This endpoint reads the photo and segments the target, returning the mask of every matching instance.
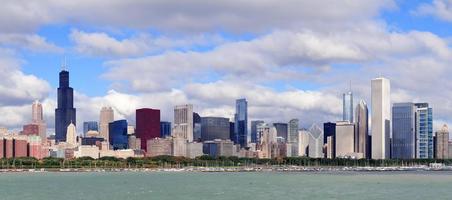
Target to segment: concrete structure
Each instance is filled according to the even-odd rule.
[[[82,145],[77,148],[78,149],[74,152],[74,156],[77,158],[84,157],[90,157],[94,159],[98,159],[100,156],[100,152],[99,147],[90,145]]]
[[[151,157],[159,156],[163,155],[167,155],[169,156],[173,155],[173,152],[172,151],[173,147],[172,146],[173,142],[171,138],[155,138],[147,141],[147,146],[148,152],[147,150],[146,156]]]
[[[355,115],[355,152],[358,153],[362,153],[366,159],[371,157],[369,149],[370,141],[368,140],[369,138],[369,132],[368,134],[369,128],[368,110],[367,103],[363,100],[361,100],[358,105],[357,105],[355,110],[356,114]]]
[[[137,150],[141,150],[142,149],[141,146],[141,139],[136,137],[135,135],[129,135],[128,141],[128,145],[129,149]]]
[[[248,103],[246,99],[237,99],[236,102],[236,112],[234,116],[234,121],[235,119],[234,126],[234,136],[233,140],[235,144],[239,144],[242,148],[247,146],[248,145],[248,141],[252,138],[248,135]]]
[[[99,129],[100,136],[103,137],[107,142],[109,139],[109,123],[110,123],[114,121],[114,112],[112,108],[110,107],[102,107],[100,112]]]
[[[186,155],[185,157],[193,159],[195,158],[203,155],[203,143],[193,142],[191,142],[186,144]]]
[[[228,140],[230,136],[229,133],[229,120],[228,118],[218,117],[202,117],[201,120],[201,141],[208,141],[217,139],[224,140]]]
[[[205,141],[203,147],[203,153],[211,156],[217,158],[221,156],[227,157],[234,156],[234,150],[235,152],[234,143],[230,140],[226,140],[216,139],[212,141]]]
[[[28,136],[16,135],[10,135],[12,136],[8,136],[0,137],[0,158],[12,158],[27,157],[29,156],[28,147]]]
[[[65,138],[66,138],[66,143],[69,145],[74,147],[77,146],[77,138],[76,127],[72,122],[67,128],[66,134],[67,132],[67,134]]]
[[[391,114],[390,91],[390,81],[385,78],[376,78],[371,81],[372,114],[371,118],[372,148],[372,159],[385,159],[390,158],[390,130]]]
[[[76,126],[76,110],[73,105],[73,89],[69,85],[69,72],[63,69],[59,74],[59,86],[57,92],[58,99],[57,103],[57,107],[55,110],[55,139],[57,143],[66,141],[67,127],[72,123]]]
[[[306,157],[308,156],[309,148],[308,150],[309,144],[310,135],[309,131],[305,130],[301,130],[299,131],[298,144],[298,156],[302,156]]]
[[[193,130],[194,126],[193,119],[193,105],[189,104],[185,104],[187,105],[183,105],[175,106],[174,111],[174,128],[180,130],[181,136],[186,140],[190,142],[194,141],[193,140]]]
[[[127,132],[128,135],[132,135],[135,134],[135,127],[132,125],[128,125]]]
[[[309,130],[309,145],[308,150],[309,148],[309,152],[308,156],[311,158],[322,158],[324,157],[323,150],[323,133],[322,129],[318,126],[319,125],[313,124]]]
[[[185,157],[187,154],[187,141],[185,137],[182,137],[183,134],[180,135],[172,138],[173,140],[173,147],[172,152],[173,150],[173,156]]]
[[[160,110],[147,108],[142,108],[144,109],[137,109],[136,112],[136,137],[141,139],[141,148],[146,151],[147,149],[147,141],[154,138],[160,137]]]
[[[348,121],[351,123],[355,122],[354,121],[353,114],[353,94],[351,90],[343,94],[343,116],[342,120],[344,121]]]
[[[432,159],[434,155],[433,140],[433,116],[432,109],[428,103],[415,103],[416,109],[416,154],[417,154],[416,158],[425,159]]]
[[[393,131],[392,138],[392,158],[399,159],[416,159],[416,108],[414,103],[394,103],[392,110],[392,127]]]
[[[449,157],[449,130],[447,125],[443,125],[443,127],[439,130],[436,133],[436,156],[434,156],[438,159],[448,159],[452,157]]]
[[[336,124],[336,132],[335,151],[336,157],[343,158],[348,157],[354,153],[355,153],[355,149],[354,146],[355,142],[354,139],[355,135],[354,130],[355,132],[355,127],[353,123],[352,123],[347,120],[348,121],[338,121]]]
[[[31,136],[32,135],[38,135],[39,137],[39,130],[40,128],[38,124],[28,124],[23,126],[23,129],[21,133],[23,135]]]
[[[43,108],[42,104],[37,100],[32,105],[32,124],[34,124],[38,125],[38,134],[41,138],[41,142],[44,143],[48,142],[47,141],[47,127],[46,123],[44,119]]]

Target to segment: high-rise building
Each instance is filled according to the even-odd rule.
[[[177,133],[178,134],[182,134],[181,136],[186,140],[190,142],[193,142],[193,130],[194,126],[193,119],[193,105],[189,104],[185,104],[187,105],[183,105],[175,106],[174,111],[174,129],[181,133]],[[176,134],[174,131],[173,134]]]
[[[72,123],[70,123],[70,124],[67,128],[66,143],[74,147],[77,145],[77,139],[76,126]]]
[[[433,144],[433,125],[432,108],[430,108],[428,103],[416,103],[416,146],[417,158],[423,159],[432,158],[434,153]]]
[[[288,134],[287,142],[292,143],[297,143],[298,141],[299,122],[299,120],[298,119],[293,119],[289,121]]]
[[[367,103],[363,100],[361,100],[357,106],[355,110],[356,114],[355,115],[355,152],[358,153],[362,153],[362,155],[366,158],[370,158],[370,152],[368,151],[369,141],[368,130],[369,132],[368,117],[368,110]]]
[[[353,123],[353,95],[352,91],[348,91],[347,93],[343,93],[343,121],[348,121],[352,123]]]
[[[204,141],[219,139],[222,140],[229,140],[229,120],[228,118],[216,117],[202,117],[201,120],[201,140]]]
[[[261,124],[265,122],[261,120],[257,120],[255,121],[251,121],[251,143],[260,143],[260,142],[257,135],[257,127],[260,123]]]
[[[328,144],[328,137],[331,137],[331,143],[330,148],[332,152],[331,151],[332,155],[330,156],[334,158],[336,155],[335,156],[335,151],[336,145],[335,147],[336,137],[336,123],[328,122],[323,124],[324,135],[323,138],[323,144],[326,145]]]
[[[399,159],[412,159],[416,158],[416,108],[414,103],[394,103],[392,110],[392,134],[392,158]]]
[[[41,138],[41,142],[44,143],[47,141],[47,128],[46,123],[44,119],[43,112],[43,107],[41,103],[37,100],[32,105],[32,124],[34,124],[38,125],[38,134]]]
[[[355,152],[353,151],[355,150],[354,145],[355,143],[354,138],[355,134],[354,133],[355,129],[354,124],[348,121],[348,120],[346,121],[338,121],[336,124],[336,137],[335,153],[337,157],[342,157],[340,158],[348,157],[352,156]]]
[[[171,136],[171,122],[162,121],[161,123],[160,121],[160,136],[161,138],[165,138]]]
[[[201,137],[201,117],[198,113],[194,112],[193,113],[193,137],[194,141],[200,141]]]
[[[113,148],[114,150],[121,149],[127,149],[128,147],[128,136],[127,132],[128,126],[127,120],[119,120],[109,123],[109,140],[108,140],[110,144]]]
[[[23,129],[21,133],[23,135],[31,136],[32,135],[37,135],[38,137],[39,133],[39,125],[35,124],[28,124],[23,126]]]
[[[141,139],[141,148],[146,151],[147,151],[147,141],[154,138],[160,137],[160,110],[147,108],[142,108],[144,109],[137,109],[136,112],[136,137]]]
[[[277,133],[277,137],[280,137],[284,139],[284,142],[287,142],[288,136],[288,124],[286,123],[273,123],[273,125],[276,129]]]
[[[323,142],[323,133],[322,129],[315,124],[313,124],[311,128],[309,130],[310,135],[309,140],[309,147],[308,145],[309,152],[308,154],[310,158],[322,158],[324,157],[323,150],[324,143]]]
[[[73,88],[70,87],[69,82],[69,72],[63,69],[59,74],[59,88],[57,89],[57,93],[58,98],[57,107],[55,110],[55,138],[56,142],[62,142],[66,141],[67,127],[72,123],[76,126],[76,110],[73,103]]]
[[[390,81],[385,78],[376,78],[371,81],[371,91],[372,107],[371,118],[372,150],[372,159],[385,159],[390,158],[390,121],[391,115],[390,92]]]
[[[236,100],[236,112],[234,117],[235,121],[234,134],[235,135],[234,140],[235,144],[239,144],[242,147],[246,147],[248,142],[248,132],[247,128],[248,120],[248,103],[246,99],[240,99]]]
[[[436,132],[436,158],[439,159],[449,159],[449,133],[448,126],[444,124],[441,129]]]
[[[307,157],[308,155],[309,150],[308,148],[310,139],[310,135],[309,131],[305,130],[301,130],[299,131],[298,142],[298,156]]]
[[[114,120],[114,112],[112,108],[110,107],[102,107],[101,111],[100,112],[99,129],[99,133],[101,137],[103,137],[108,143],[109,137],[109,123],[113,122]]]
[[[86,137],[86,135],[88,132],[89,131],[99,131],[98,126],[98,122],[94,121],[88,121],[83,123],[83,136]]]

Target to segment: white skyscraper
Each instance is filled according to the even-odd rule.
[[[110,107],[103,107],[100,112],[99,131],[100,136],[103,137],[107,142],[109,139],[109,123],[114,121],[114,112],[112,108]]]
[[[44,120],[43,113],[43,107],[41,103],[37,100],[32,105],[32,124],[34,124],[38,125],[39,128],[38,133],[40,137],[42,142],[45,143],[47,142],[47,134],[46,132],[47,128],[46,124]]]
[[[193,142],[193,127],[194,129],[193,120],[193,105],[189,104],[185,104],[187,105],[180,105],[175,107],[174,110],[174,130],[178,130],[179,133],[176,134],[181,134],[183,138],[185,138],[189,142]]]
[[[309,153],[308,153],[310,158],[322,158],[324,157],[323,150],[323,131],[318,125],[314,124],[310,129],[309,131],[310,135],[309,140],[309,145],[308,150],[309,148]]]
[[[66,143],[73,146],[74,148],[77,144],[77,137],[76,128],[74,124],[72,122],[67,128]]]
[[[390,147],[389,143],[390,137],[391,112],[390,95],[390,81],[385,78],[376,78],[371,81],[371,97],[372,101],[371,116],[371,124],[372,146],[372,159],[386,159],[390,157]]]

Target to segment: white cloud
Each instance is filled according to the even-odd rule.
[[[413,13],[417,15],[430,15],[443,20],[447,21],[452,22],[452,1],[450,0],[434,0],[432,1],[434,2],[421,4]]]
[[[38,35],[34,34],[27,34],[7,33],[2,33],[4,34],[0,34],[0,45],[22,49],[30,50],[36,52],[54,52],[58,53],[63,51],[63,49],[59,47],[54,44],[50,43],[44,38]]]

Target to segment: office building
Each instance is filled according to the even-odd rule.
[[[311,134],[306,130],[301,130],[299,131],[298,142],[298,156],[306,157],[308,156],[309,148],[308,150],[310,136]]]
[[[161,138],[165,138],[171,136],[171,131],[172,127],[171,126],[171,122],[163,121],[161,122],[160,123],[160,136]]]
[[[299,122],[299,120],[297,119],[293,119],[289,121],[288,130],[288,135],[287,142],[292,143],[297,143],[298,141]]]
[[[449,159],[449,133],[448,126],[444,124],[441,129],[436,132],[436,159]]]
[[[198,113],[194,112],[193,113],[193,135],[194,141],[201,141],[201,117]]]
[[[354,124],[350,122],[348,120],[346,121],[338,121],[336,124],[335,151],[336,157],[343,158],[347,158],[352,156],[355,152],[354,144],[355,144],[354,138],[355,136],[355,128]],[[327,142],[328,144],[328,140],[327,138]]]
[[[368,110],[367,103],[363,100],[362,99],[356,107],[355,112],[356,112],[355,117],[355,152],[358,153],[362,153],[362,154],[365,158],[369,158],[371,157],[369,149],[369,135],[368,130],[369,132]]]
[[[284,142],[287,142],[288,140],[288,124],[286,123],[273,123],[273,125],[276,129],[277,133],[277,137],[280,137],[284,139]]]
[[[376,78],[371,81],[371,90],[372,108],[371,117],[372,149],[372,159],[385,159],[390,158],[390,128],[391,114],[390,91],[390,81],[385,78]]]
[[[257,127],[259,124],[263,124],[265,122],[261,120],[257,120],[255,121],[251,121],[251,143],[260,143],[260,140],[257,135]]]
[[[323,143],[325,146],[328,142],[328,137],[329,137],[333,138],[331,140],[332,144],[330,145],[332,153],[331,157],[332,156],[334,158],[336,157],[335,152],[335,148],[336,148],[335,144],[336,130],[336,123],[328,122],[326,123],[324,123],[323,126],[324,133],[323,140],[324,140]]]
[[[100,136],[103,137],[108,143],[109,137],[109,123],[113,122],[114,120],[114,112],[112,108],[110,107],[102,107],[100,112],[99,129]]]
[[[432,159],[434,150],[433,145],[433,125],[432,108],[430,108],[428,103],[416,103],[416,138],[417,158],[422,159]]]
[[[190,142],[192,142],[194,138],[193,135],[193,130],[194,126],[193,119],[193,105],[189,104],[185,104],[187,105],[183,105],[175,106],[174,111],[174,129],[180,130],[179,131],[181,135],[186,140]]]
[[[86,137],[87,133],[90,131],[99,131],[98,127],[98,123],[95,121],[88,121],[83,123],[83,136]]]
[[[234,126],[234,136],[233,140],[235,144],[239,144],[241,148],[242,147],[246,147],[248,143],[248,103],[246,99],[240,99],[236,100],[236,112],[234,116],[235,121]]]
[[[323,133],[322,129],[315,124],[313,124],[309,130],[309,145],[308,147],[309,151],[308,156],[311,158],[322,158],[324,157],[323,150],[324,143],[323,142]]]
[[[171,138],[154,138],[147,141],[147,147],[148,151],[146,154],[146,156],[151,157],[160,156],[164,155],[171,156],[173,155],[172,148],[172,144],[173,142]]]
[[[69,82],[69,72],[63,69],[59,74],[59,86],[57,90],[57,107],[55,110],[55,142],[66,142],[67,128],[72,122],[76,126],[76,110],[73,103],[73,88],[70,87]]]
[[[38,125],[38,134],[41,138],[41,142],[44,143],[46,143],[47,139],[47,127],[46,123],[44,119],[43,111],[43,107],[41,103],[37,100],[32,105],[32,124],[34,124]]]
[[[32,136],[30,135],[35,135],[39,136],[39,128],[40,128],[38,124],[28,124],[23,126],[23,129],[21,133],[23,135]]]
[[[351,90],[346,93],[343,93],[343,116],[342,120],[344,121],[348,121],[351,123],[355,122],[354,121],[353,117],[353,94]]]
[[[400,159],[412,159],[416,158],[416,108],[414,103],[394,103],[392,110],[392,127],[393,131],[392,138],[392,154],[391,158]]]
[[[223,140],[228,140],[230,136],[229,133],[229,120],[228,118],[216,117],[202,117],[201,120],[201,141],[206,141],[218,139]]]
[[[68,127],[66,132],[67,134],[65,138],[66,138],[66,142],[70,147],[74,147],[77,146],[77,139],[76,126],[72,123],[70,123]]]
[[[109,123],[109,129],[108,127],[109,133],[109,137],[108,141],[109,143],[113,148],[113,150],[123,149],[127,149],[128,147],[128,136],[127,132],[128,128],[128,124],[126,120],[119,120]]]
[[[142,108],[144,109],[137,109],[136,112],[136,134],[135,132],[136,137],[141,139],[141,148],[146,151],[147,149],[147,141],[154,138],[160,137],[160,110],[147,108]]]
[[[217,158],[221,156],[228,157],[234,156],[234,143],[230,140],[223,140],[217,139],[215,140],[209,141],[205,141],[203,145],[203,153],[215,158]]]

